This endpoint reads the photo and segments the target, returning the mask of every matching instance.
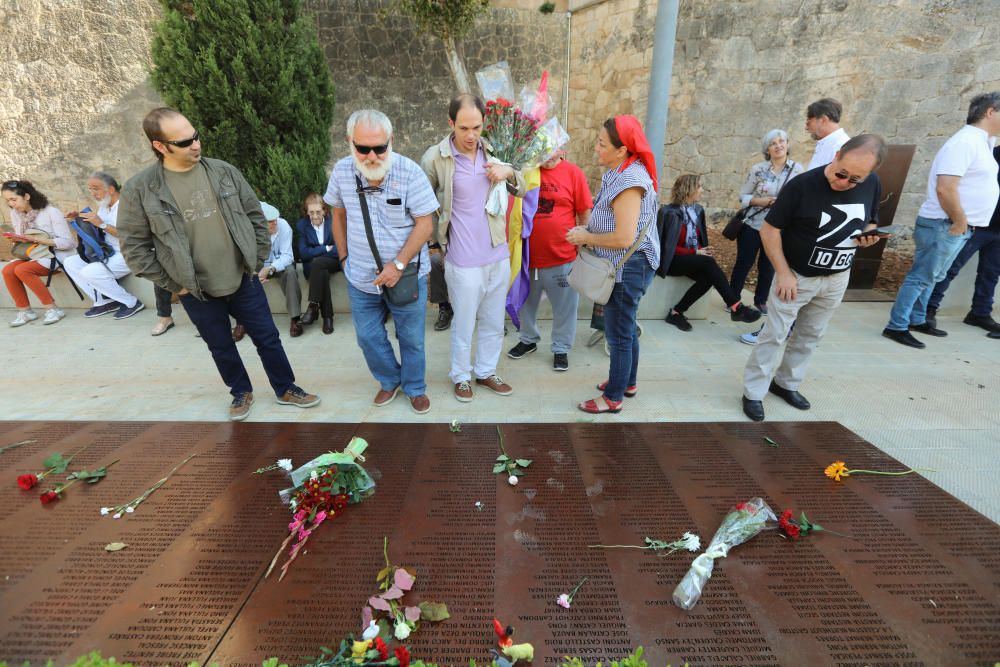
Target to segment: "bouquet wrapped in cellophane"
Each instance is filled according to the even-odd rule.
[[[767,504],[760,498],[754,498],[746,502],[739,503],[726,515],[711,541],[705,552],[696,557],[687,573],[675,589],[672,596],[673,602],[682,609],[689,610],[695,606],[700,598],[705,585],[712,575],[715,559],[727,556],[730,549],[751,539],[764,529],[767,521],[777,521],[776,516]]]

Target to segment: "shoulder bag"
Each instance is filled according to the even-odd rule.
[[[391,305],[403,306],[415,302],[419,297],[419,278],[420,256],[418,251],[416,263],[411,263],[406,266],[396,284],[391,287],[384,285],[381,293],[384,300]],[[356,184],[366,231],[367,238],[379,273],[383,271],[383,265],[375,242],[365,190],[359,178],[355,175]]]
[[[12,244],[11,252],[15,258],[27,261],[32,260],[49,259],[55,257],[50,246],[29,241],[17,241]],[[51,239],[51,237],[46,231],[39,229],[33,228],[24,231],[23,236],[41,239]]]
[[[722,232],[723,237],[729,240],[736,240],[747,218],[755,214],[765,207],[754,207],[747,206],[736,212],[725,226]],[[778,189],[778,193],[787,182],[795,163],[789,159],[785,164],[786,175]],[[752,212],[750,211],[755,208],[758,210]]]
[[[571,268],[568,278],[568,282],[578,293],[591,300],[596,304],[605,305],[609,300],[615,284],[616,273],[640,246],[645,239],[655,220],[655,215],[650,222],[618,264],[613,264],[610,260],[599,256],[587,247],[581,246],[578,250],[578,255]]]

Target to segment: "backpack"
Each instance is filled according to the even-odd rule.
[[[77,246],[77,251],[80,257],[88,263],[97,262],[106,263],[111,256],[115,254],[114,248],[106,242],[106,233],[80,217],[70,223],[77,234],[80,242]]]

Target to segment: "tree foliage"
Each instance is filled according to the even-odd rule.
[[[448,60],[457,88],[461,92],[471,92],[460,42],[459,40],[469,33],[474,26],[477,18],[488,10],[489,0],[397,0],[396,8],[412,19],[420,31],[437,37],[443,42]]]
[[[329,132],[334,110],[334,92],[330,73],[319,44],[313,19],[302,11],[301,0],[160,0],[165,13],[156,26],[152,49],[153,63],[152,82],[166,102],[184,114],[201,133],[205,155],[228,161],[240,169],[261,198],[278,207],[284,217],[294,222],[305,191],[323,191],[329,148]]]

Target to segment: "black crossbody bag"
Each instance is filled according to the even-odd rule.
[[[418,251],[416,263],[411,263],[406,266],[396,284],[391,287],[383,285],[381,293],[384,300],[391,305],[403,306],[415,302],[419,297],[419,283],[420,255]],[[383,266],[375,240],[365,190],[359,177],[355,174],[355,179],[368,241],[379,273],[383,272]]]

